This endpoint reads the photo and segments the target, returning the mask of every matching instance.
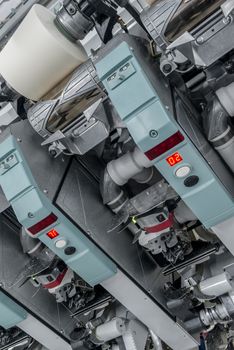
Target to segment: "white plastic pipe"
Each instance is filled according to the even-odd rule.
[[[229,273],[225,272],[221,274],[207,279],[206,279],[201,282],[200,283],[199,288],[202,293],[209,296],[213,296],[218,297],[232,291],[233,289],[234,283],[233,285],[232,279]]]
[[[123,335],[126,331],[126,327],[124,321],[120,318],[116,318],[112,320],[97,327],[95,333],[96,336],[100,341],[107,342],[111,340],[119,337]]]
[[[234,156],[233,158],[234,150],[234,135],[230,140],[223,144],[215,148],[219,153],[224,160],[228,165],[234,174]],[[216,138],[212,140],[212,142],[216,142],[223,139],[229,133],[231,129],[229,126],[226,131],[222,134],[220,135]]]
[[[110,162],[107,166],[107,170],[109,174],[112,179],[117,185],[122,186],[127,183],[130,179],[134,177],[138,174],[142,172],[145,168],[150,168],[152,165],[150,161],[140,149],[136,147],[133,152],[130,152],[117,159]]]
[[[230,116],[234,116],[234,82],[225,87],[222,87],[216,91],[216,95],[217,95],[222,105],[226,110]]]

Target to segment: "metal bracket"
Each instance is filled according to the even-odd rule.
[[[221,8],[225,16],[226,17],[227,17],[233,12],[234,8],[234,0],[228,0],[223,4],[222,3]]]

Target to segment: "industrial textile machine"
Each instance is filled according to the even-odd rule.
[[[8,2],[0,2],[0,96],[0,350],[76,350],[80,349],[121,350],[206,350],[234,350],[234,0],[137,0],[74,0],[33,2],[29,0],[16,5],[9,15],[4,15]]]

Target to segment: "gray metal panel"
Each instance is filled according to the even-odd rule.
[[[47,327],[36,319],[36,318],[30,315],[29,315],[26,320],[23,321],[17,326],[21,329],[38,341],[38,342],[46,347],[46,349],[51,350],[72,350],[72,348],[70,344],[66,342]]]
[[[165,30],[168,23],[173,16],[176,11],[181,3],[181,0],[165,0],[163,1],[158,1],[148,10],[143,12],[141,16],[143,22],[149,33],[155,42],[156,42],[157,46],[163,50],[166,50],[167,46],[167,41],[164,35]]]
[[[192,114],[185,110],[184,106],[181,101],[177,98],[175,106],[177,114],[178,122],[179,124],[189,137],[192,142],[196,147],[212,169],[216,174],[221,181],[224,187],[225,187],[232,197],[234,197],[233,175],[226,166],[224,162],[217,153],[204,136],[201,130],[198,125],[195,115]],[[198,113],[195,110],[194,113]]]
[[[100,247],[128,274],[148,292],[149,291],[156,301],[166,308],[164,296],[161,287],[165,281],[160,269],[156,264],[152,257],[145,252],[138,244],[132,244],[133,238],[132,234],[127,229],[120,234],[112,233],[107,233],[108,229],[112,226],[112,222],[114,215],[108,208],[103,205],[99,190],[99,185],[75,159],[68,172],[63,185],[56,201],[57,206],[63,211],[82,229],[91,237],[96,244]]]
[[[231,218],[213,227],[211,228],[218,237],[225,245],[232,255],[234,255],[234,217]]]
[[[179,323],[175,322],[166,315],[150,298],[145,295],[139,287],[138,287],[125,275],[119,271],[116,275],[103,282],[102,285],[105,288],[115,297],[142,322],[151,330],[156,334],[167,344],[174,350],[185,350],[194,349],[198,344],[193,337],[188,334]]]

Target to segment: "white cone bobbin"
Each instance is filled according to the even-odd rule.
[[[36,4],[31,9],[6,45],[0,53],[0,73],[10,86],[23,96],[36,101],[46,94],[83,62],[87,60],[87,56],[84,49],[80,43],[72,43],[59,31],[54,23],[55,15],[48,9],[40,5]]]

